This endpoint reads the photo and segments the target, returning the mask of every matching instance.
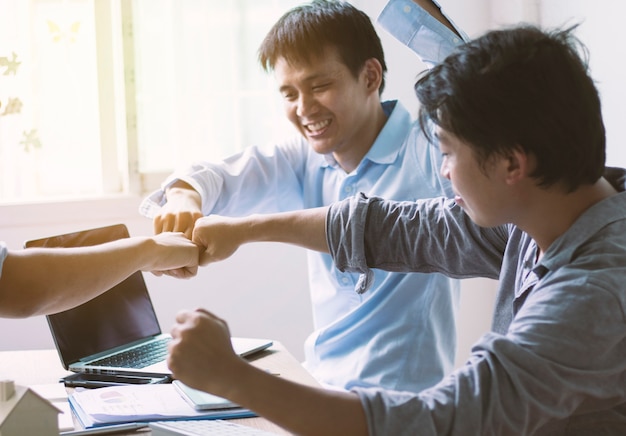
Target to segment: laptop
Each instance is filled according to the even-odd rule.
[[[142,272],[138,271],[105,293],[77,307],[46,317],[57,350],[63,366],[66,370],[82,373],[131,375],[170,376],[171,372],[166,365],[167,345],[172,336],[162,333]],[[66,247],[89,246],[129,237],[128,229],[123,223],[96,228],[34,240],[27,241],[23,247]],[[240,356],[245,357],[274,345],[271,340],[265,339],[232,337],[233,348]]]

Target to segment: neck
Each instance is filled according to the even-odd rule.
[[[618,192],[610,185],[606,179],[602,178],[592,185],[586,185],[571,193],[566,194],[557,187],[546,190],[538,188],[539,194],[524,208],[523,217],[516,225],[527,233],[537,242],[539,249],[539,257],[541,257],[553,242],[568,230],[581,215],[592,206]]]
[[[346,173],[350,173],[356,169],[364,157],[373,145],[380,132],[383,128],[387,119],[383,109],[382,105],[379,101],[371,108],[369,116],[363,118],[365,121],[358,127],[358,134],[353,137],[348,145],[337,149],[332,155]]]

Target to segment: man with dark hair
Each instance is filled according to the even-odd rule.
[[[265,373],[236,356],[229,347],[227,323],[203,310],[178,314],[169,362],[175,376],[190,386],[224,396],[298,434],[543,435],[626,434],[626,213],[625,170],[604,167],[605,139],[598,92],[577,49],[579,44],[571,30],[543,31],[531,26],[491,32],[465,45],[419,79],[416,85],[423,128],[437,138],[443,158],[441,174],[451,181],[456,198],[398,202],[360,195],[324,208],[236,219],[206,216],[197,222],[192,239],[205,248],[201,263],[222,259],[244,243],[257,240],[287,242],[330,253],[339,269],[363,274],[366,289],[372,268],[422,272],[438,271],[457,277],[487,277],[500,279],[493,328],[476,343],[466,364],[434,386],[418,393],[357,386],[349,392],[333,392],[299,385]],[[412,23],[394,21],[399,29]]]
[[[278,212],[323,206],[361,192],[397,200],[411,200],[451,194],[449,184],[437,174],[441,158],[436,148],[429,146],[416,122],[399,102],[380,100],[386,68],[381,42],[368,16],[347,2],[317,0],[291,9],[270,29],[259,50],[259,59],[266,71],[273,71],[284,102],[285,114],[301,135],[267,149],[252,147],[219,163],[204,162],[193,165],[187,172],[173,175],[142,206],[143,213],[154,218],[154,231],[182,231],[190,236],[196,219],[211,214],[234,216]],[[455,316],[458,303],[458,283],[440,274],[408,274],[397,272],[375,271],[374,285],[366,292],[360,289],[359,275],[337,270],[328,254],[308,252],[309,280],[315,330],[305,342],[305,367],[323,384],[343,389],[354,384],[380,386],[396,389],[419,390],[434,384],[453,369],[456,344]],[[430,0],[420,0],[421,8],[411,2],[423,29],[413,41],[417,52],[428,65],[439,62],[462,41],[462,35]]]
[[[375,59],[380,63],[382,74],[378,91],[381,95],[385,86],[384,76],[387,71],[382,45],[368,15],[347,3],[327,0],[314,0],[309,3],[294,8],[280,18],[266,35],[258,51],[259,61],[266,72],[274,71],[280,59],[291,64],[312,63],[325,57],[328,49],[334,48],[339,58],[357,80],[365,62],[369,59]],[[345,38],[349,34],[351,38]]]

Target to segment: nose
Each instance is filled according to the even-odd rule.
[[[298,98],[296,112],[299,117],[306,117],[316,112],[318,106],[317,102],[313,95],[306,93],[301,93]]]
[[[444,178],[449,180],[450,178],[450,172],[448,166],[447,167],[445,156],[441,164],[440,171],[440,175]]]

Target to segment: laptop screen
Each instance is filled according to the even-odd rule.
[[[69,310],[52,315],[46,316],[64,367],[84,357],[162,333],[141,272],[137,272],[113,288],[88,302]],[[93,229],[26,242],[24,247],[63,247],[90,246],[130,236],[125,225],[119,224],[112,226]]]

